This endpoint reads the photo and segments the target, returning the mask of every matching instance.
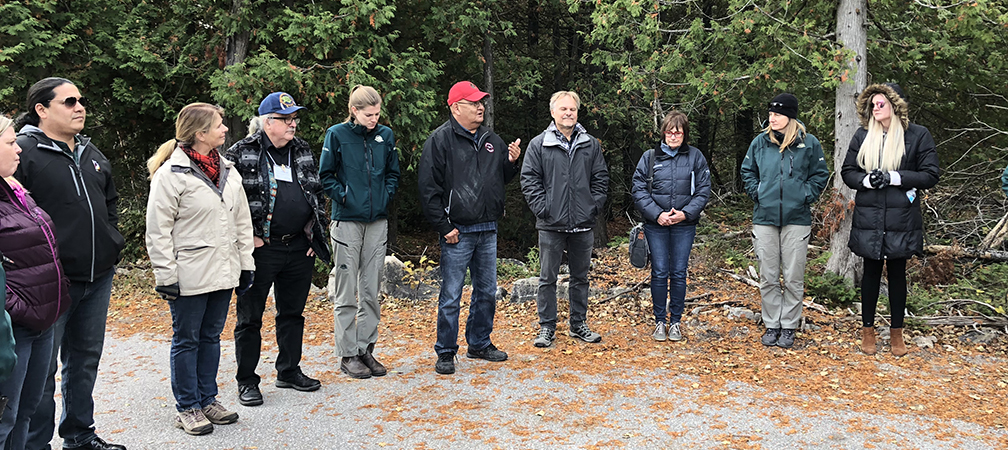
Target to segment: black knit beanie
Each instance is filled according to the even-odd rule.
[[[796,119],[798,112],[798,101],[796,97],[789,93],[781,93],[774,97],[769,104],[769,111],[772,112],[784,115],[792,119]]]

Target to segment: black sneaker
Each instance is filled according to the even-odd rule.
[[[795,339],[795,330],[791,329],[782,329],[780,336],[776,344],[778,347],[787,349],[792,347],[794,343]]]
[[[481,359],[494,362],[506,361],[508,356],[506,352],[499,350],[491,343],[483,349],[479,350],[474,350],[470,347],[467,351],[467,358]]]
[[[586,323],[583,322],[570,327],[569,336],[580,339],[585,342],[590,343],[597,343],[601,342],[602,338],[599,334],[590,330]]]
[[[306,392],[314,391],[319,389],[321,385],[319,380],[311,378],[303,374],[303,372],[298,371],[291,379],[280,379],[279,376],[274,385],[279,388],[292,388],[299,391]]]
[[[239,403],[245,406],[257,406],[263,404],[263,397],[259,389],[257,384],[241,384],[238,386],[239,398]]]
[[[781,333],[781,329],[777,328],[767,328],[764,334],[761,338],[761,343],[765,346],[776,346]]]
[[[439,374],[455,374],[455,363],[454,365],[455,354],[448,352],[437,355],[439,356],[435,365],[435,371]]]

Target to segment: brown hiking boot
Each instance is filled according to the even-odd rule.
[[[213,425],[205,416],[200,408],[177,412],[175,424],[177,428],[183,429],[187,433],[191,435],[203,435],[213,432]]]
[[[868,355],[872,355],[876,354],[877,350],[876,343],[876,339],[874,327],[863,327],[861,331],[862,331],[862,340],[861,349],[864,354]]]
[[[907,350],[903,337],[903,328],[890,328],[891,344],[891,351],[894,356],[900,357],[906,355],[908,351]]]
[[[209,422],[220,425],[223,424],[230,424],[236,422],[238,419],[238,413],[227,409],[220,402],[215,400],[214,402],[202,408],[203,414]]]
[[[372,374],[371,370],[364,364],[359,356],[354,356],[350,357],[344,357],[341,359],[340,370],[353,378],[362,379],[370,378]]]

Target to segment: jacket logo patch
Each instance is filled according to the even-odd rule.
[[[101,172],[101,169],[99,164],[96,160],[92,160],[92,162],[96,172]]]
[[[494,151],[494,147],[491,143],[487,142],[485,145],[486,150],[490,153],[493,153]]]
[[[380,135],[376,135],[374,140],[377,142],[381,143],[385,141],[383,139]]]

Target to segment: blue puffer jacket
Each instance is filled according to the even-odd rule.
[[[711,192],[710,172],[705,158],[698,148],[686,145],[681,147],[675,157],[670,156],[661,149],[661,142],[658,142],[653,150],[646,151],[639,161],[632,179],[632,197],[636,208],[648,222],[657,223],[657,219],[660,214],[674,208],[683,212],[686,217],[682,224],[696,224],[699,220],[702,211],[708,202]],[[654,179],[651,192],[648,191],[648,181],[652,160],[654,164]],[[657,154],[657,158],[652,157]]]

